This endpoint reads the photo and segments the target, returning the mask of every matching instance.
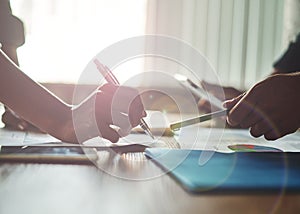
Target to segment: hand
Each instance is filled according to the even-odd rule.
[[[76,134],[85,135],[79,137],[84,140],[101,135],[100,136],[109,140],[114,143],[118,141],[120,137],[127,135],[133,127],[137,126],[140,122],[141,118],[146,116],[142,102],[137,90],[129,87],[122,86],[118,86],[111,84],[105,84],[88,99],[75,108],[73,115],[73,121],[75,118],[75,123],[80,126],[75,130],[81,132]]]
[[[7,107],[5,107],[5,111],[3,115],[2,116],[2,121],[5,125],[6,128],[14,130],[24,131],[28,131],[44,133],[46,132],[44,132],[29,122],[25,120],[20,117],[10,109]]]
[[[94,137],[101,136],[113,142],[117,142],[120,136],[127,134],[131,128],[139,124],[140,119],[146,115],[139,95],[137,90],[127,87],[106,84],[80,104],[76,106],[71,106],[67,104],[41,85],[33,80],[20,70],[8,57],[1,49],[0,52],[0,101],[4,104],[12,109],[21,117],[53,136],[65,142],[77,143]],[[115,124],[116,130],[110,126]],[[22,96],[19,95],[22,91]]]
[[[223,101],[234,98],[235,97],[241,94],[242,94],[242,92],[232,87],[224,87],[214,84],[208,83],[204,81],[202,81],[201,84],[202,86],[206,91],[222,101]],[[210,104],[210,102],[204,99],[200,99],[198,103],[198,105],[199,109],[207,113],[214,111],[219,110],[219,108]]]
[[[284,74],[271,76],[252,87],[248,92],[233,99],[225,102],[225,107],[232,108],[228,116],[227,120],[229,124],[234,126],[239,125],[244,128],[250,128],[251,134],[255,137],[259,137],[263,135],[268,140],[275,140],[287,134],[295,132],[300,126],[300,101],[299,97],[300,85],[300,74],[299,72],[295,74]]]

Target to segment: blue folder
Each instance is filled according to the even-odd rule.
[[[145,151],[146,155],[154,161],[171,175],[187,190],[194,193],[215,192],[215,191],[222,192],[276,192],[281,191],[296,192],[300,192],[300,153],[255,153],[251,152],[227,153],[214,153],[207,163],[203,165],[199,165],[199,157],[203,151],[199,150],[178,150],[170,149],[150,148]]]

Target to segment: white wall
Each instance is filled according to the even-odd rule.
[[[287,46],[289,42],[290,41],[295,39],[296,34],[300,32],[300,0],[285,0],[284,20],[283,38],[284,46]]]

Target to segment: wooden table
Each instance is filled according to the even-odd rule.
[[[126,172],[127,177],[146,177],[150,173],[162,174],[161,176],[137,181],[119,178],[111,175],[99,169],[94,165],[25,164],[21,163],[0,163],[0,214],[17,214],[21,213],[36,214],[53,214],[60,213],[69,214],[116,213],[218,213],[299,213],[300,209],[300,194],[287,194],[283,192],[279,192],[275,194],[236,194],[204,194],[194,195],[187,192],[169,176],[163,173],[162,170],[150,161],[145,161],[140,153],[139,158],[121,157],[115,158],[111,156],[111,161],[106,161],[106,167],[115,174],[119,172]]]
[[[128,157],[124,156],[110,157],[110,161],[105,164],[111,173],[125,172],[127,177],[139,178],[143,177],[147,177],[147,173],[155,172],[162,175],[155,178],[151,178],[138,181],[120,178],[110,175],[93,165],[66,165],[44,164],[11,164],[5,163],[0,165],[0,213],[27,213],[32,214],[39,213],[68,213],[72,214],[81,213],[194,213],[296,213],[300,211],[300,196],[295,194],[293,195],[288,195],[284,193],[270,194],[220,194],[207,194],[193,195],[185,191],[169,176],[163,173],[155,164],[141,156],[138,159],[133,156]]]

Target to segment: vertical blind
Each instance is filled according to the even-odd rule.
[[[272,68],[272,64],[282,51],[282,36],[283,22],[284,0],[191,0],[187,1],[181,0],[155,0],[148,1],[146,31],[149,34],[160,34],[175,37],[183,40],[188,43],[201,52],[207,57],[212,65],[215,69],[222,84],[227,85],[231,85],[241,88],[247,88],[270,73]]]

